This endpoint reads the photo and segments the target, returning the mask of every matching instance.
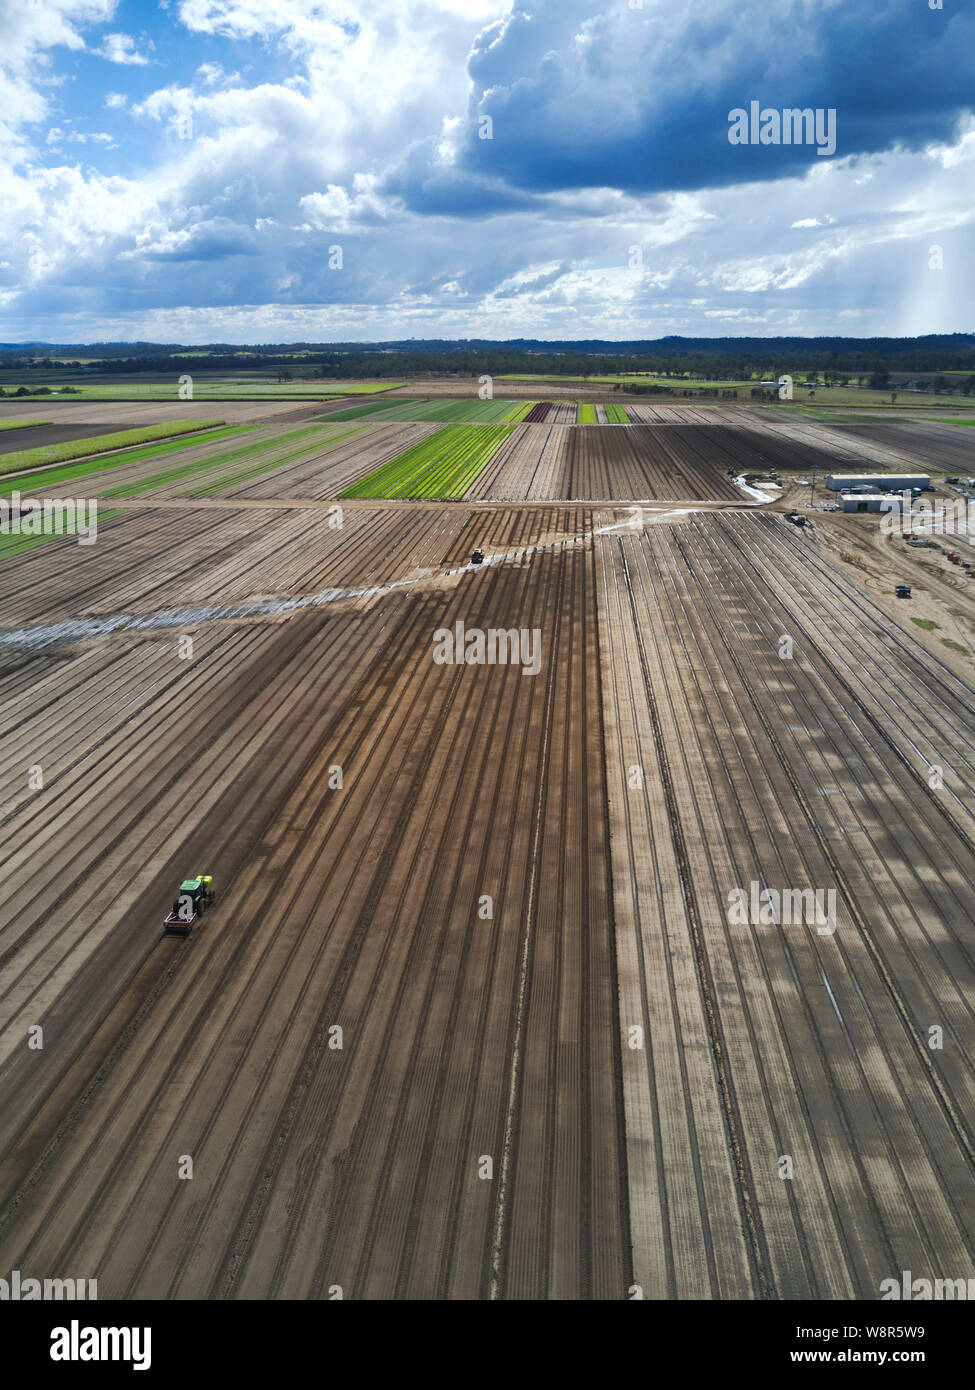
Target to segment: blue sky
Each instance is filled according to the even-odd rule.
[[[660,0],[542,0],[506,5],[487,0],[369,0],[0,0],[0,340],[146,339],[190,342],[413,337],[630,337],[807,334],[887,335],[971,330],[975,252],[975,6],[951,0],[887,0],[875,7],[834,0],[697,0],[683,7]],[[835,111],[836,150],[822,156],[814,143],[730,143],[729,114],[757,100],[760,109]]]

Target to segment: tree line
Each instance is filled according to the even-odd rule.
[[[674,380],[693,378],[719,383],[790,374],[840,385],[855,384],[886,388],[893,373],[926,376],[948,372],[975,373],[975,335],[954,334],[905,339],[791,338],[745,339],[662,339],[620,344],[598,342],[577,343],[404,341],[379,344],[270,344],[252,348],[221,344],[187,348],[169,344],[95,345],[3,345],[0,349],[0,370],[38,370],[76,375],[106,375],[277,372],[284,379],[351,378],[406,379],[413,377],[469,378],[526,374],[590,377],[643,374]],[[954,385],[943,377],[943,390]]]

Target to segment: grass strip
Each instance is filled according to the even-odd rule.
[[[47,464],[54,464],[132,445],[144,444],[157,439],[165,439],[192,431],[201,431],[224,423],[216,420],[199,420],[169,423],[57,443],[13,452],[0,457],[0,471],[5,473]]]

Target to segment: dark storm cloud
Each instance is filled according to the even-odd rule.
[[[953,137],[959,117],[975,97],[975,11],[935,11],[922,0],[885,0],[884,5],[748,3],[729,7],[725,0],[705,0],[680,10],[648,0],[642,9],[597,6],[589,0],[536,0],[486,28],[474,43],[468,66],[474,88],[450,173],[437,167],[429,145],[412,149],[394,182],[411,207],[423,207],[437,188],[436,212],[470,216],[479,182],[487,200],[503,204],[502,188],[527,194],[603,185],[641,194],[777,179],[800,172],[821,158],[812,145],[730,145],[728,112],[757,100],[763,108],[836,109],[837,157],[901,148],[914,149]]]

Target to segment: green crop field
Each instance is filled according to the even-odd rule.
[[[73,440],[0,455],[0,472],[8,473],[71,460],[107,451],[169,438],[192,431],[201,431],[221,425],[223,421],[197,420],[161,424]],[[188,447],[181,440],[179,447]]]
[[[311,441],[306,439],[305,443],[282,454],[277,450],[269,457],[263,457],[257,462],[228,474],[209,475],[206,482],[187,491],[183,495],[191,497],[224,495],[232,488],[251,481],[263,474],[285,467],[309,454],[308,445]],[[330,426],[319,426],[318,448],[329,449],[367,430],[367,425],[359,425],[337,430]],[[271,442],[276,446],[289,435]],[[294,431],[295,439],[307,431]]]
[[[103,400],[139,400],[158,401],[179,399],[180,381],[177,375],[115,376],[75,374],[61,370],[26,369],[4,372],[0,385],[7,398],[16,398],[16,391],[23,386],[29,393],[45,387],[44,399]],[[278,382],[275,374],[201,375],[192,375],[192,399],[215,400],[257,400],[292,399],[325,400],[338,396],[374,395],[402,387],[402,382],[345,382],[322,379],[300,379]]]
[[[508,401],[435,400],[403,401],[387,400],[354,406],[320,418],[338,422],[381,416],[380,424],[390,420],[425,422],[490,423],[514,422],[523,419],[534,403],[515,403]]]
[[[289,431],[181,462],[180,455],[258,430],[261,426],[247,425],[207,431],[190,439],[176,440],[31,473],[21,480],[10,480],[12,485],[35,490],[82,476],[98,480],[92,484],[100,498],[135,497],[171,487],[175,496],[220,496],[231,488],[278,469],[313,458],[317,454],[369,430],[367,425],[338,427],[312,424]],[[169,467],[114,486],[107,486],[102,475],[125,465],[163,460],[170,453],[177,455]]]
[[[476,423],[481,422],[493,423],[513,421],[519,418],[524,409],[520,404],[507,401],[461,401],[432,401],[425,403],[411,418],[425,421],[462,422]]]
[[[0,420],[0,431],[12,430],[17,429],[51,424],[51,422],[46,420]]]
[[[629,424],[629,418],[623,406],[611,403],[605,406],[608,423]]]
[[[417,408],[425,402],[405,402],[394,400],[373,401],[349,407],[317,418],[323,421],[340,423],[381,416],[380,424],[388,418],[403,418],[403,410],[411,408]]]
[[[175,439],[138,448],[125,449],[114,453],[46,469],[35,470],[20,478],[9,479],[11,486],[23,489],[29,487],[37,489],[79,477],[94,476],[111,469],[160,457],[173,452],[188,450],[248,432],[255,427],[247,425],[205,431],[188,439]]]
[[[899,412],[920,407],[941,406],[958,408],[959,401],[948,396],[922,392],[908,392],[895,387],[876,391],[865,388],[847,387],[807,388],[797,382],[794,386],[794,398],[791,404],[805,406],[811,403],[813,407],[820,405],[854,406],[867,409]],[[892,394],[896,396],[896,400],[892,401]]]
[[[867,424],[876,422],[877,417],[868,414],[810,409],[803,409],[803,414],[809,418],[828,423],[859,424]],[[770,407],[777,412],[779,407]]]
[[[379,498],[385,497],[438,498],[461,497],[514,428],[513,424],[493,425],[449,425],[401,454],[342,493],[342,497]]]
[[[577,408],[577,423],[582,424],[597,424],[597,416],[595,406],[591,404],[579,404]]]
[[[187,482],[190,487],[177,489],[175,495],[212,497],[261,475],[303,460],[314,454],[319,447],[327,448],[364,431],[364,425],[334,432],[330,427],[313,424],[173,467],[147,477],[99,492],[103,497],[134,497],[177,483]]]
[[[652,373],[629,373],[588,375],[545,373],[506,373],[496,377],[495,381],[519,381],[542,382],[556,384],[615,384],[625,382],[655,382],[663,379]]]

